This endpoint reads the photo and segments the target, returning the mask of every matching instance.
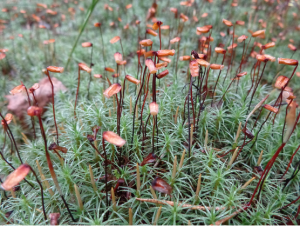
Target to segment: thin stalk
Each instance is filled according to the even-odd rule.
[[[56,131],[57,141],[57,145],[59,145],[59,138],[57,125],[56,121],[55,112],[54,97],[54,86],[50,77],[49,71],[47,69],[46,73],[51,84],[52,90],[52,102],[53,114],[54,120]]]
[[[0,115],[3,120],[2,120],[5,124],[5,126],[8,130],[9,131],[8,135],[10,135],[10,136],[13,141],[15,148],[17,152],[18,157],[21,163],[23,164],[23,162],[20,155],[18,148],[16,144],[16,142],[12,133],[5,119],[1,113],[0,114]]]
[[[211,106],[212,106],[214,99],[214,94],[219,80],[221,72],[221,71],[220,69],[219,73],[216,83],[214,87],[213,93],[213,97],[211,102]],[[225,58],[226,54],[223,54],[223,56],[222,65],[223,65]]]
[[[65,200],[59,185],[57,179],[49,153],[47,147],[47,140],[43,125],[42,120],[40,115],[38,115],[39,123],[41,131],[42,136],[44,141],[46,157],[48,166],[49,168],[50,173],[56,188],[58,191],[66,207],[71,218],[74,223],[75,221],[75,219],[74,219],[72,214],[66,201]]]
[[[133,119],[133,124],[132,133],[131,146],[133,143],[134,136],[134,132],[135,126],[134,128],[135,122],[135,117],[137,108],[137,104],[141,94],[144,83],[144,78],[147,67],[145,65],[144,71],[141,82],[141,86],[136,100],[135,105]]]
[[[34,139],[36,139],[36,135],[34,122],[34,118],[32,117],[31,116],[31,120],[33,131]],[[27,95],[29,107],[31,106],[31,103],[28,91],[26,87],[25,86],[25,90]]]
[[[30,165],[31,170],[35,177],[37,182],[38,182],[39,185],[41,190],[42,207],[43,209],[44,219],[47,220],[47,217],[44,204],[44,197],[43,188],[41,183],[37,176],[36,172],[35,172],[31,166]]]

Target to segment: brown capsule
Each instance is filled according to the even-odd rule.
[[[247,72],[242,72],[238,74],[237,75],[238,78],[245,76],[243,75],[247,75]]]
[[[170,59],[166,57],[159,57],[159,60],[169,63],[171,62],[171,59]]]
[[[191,75],[193,76],[191,77],[195,77],[199,76],[199,66],[197,60],[192,60],[191,62],[190,60],[189,66]]]
[[[115,72],[115,70],[114,69],[109,67],[105,67],[105,71],[111,72]]]
[[[106,98],[109,98],[115,94],[117,94],[122,88],[120,84],[116,83],[114,84],[113,84],[104,91],[103,93]]]
[[[275,46],[275,42],[272,42],[268,43],[262,46],[262,49],[267,49],[271,48]]]
[[[2,52],[0,52],[0,60],[4,59],[6,56],[6,54]]]
[[[168,69],[165,70],[159,73],[156,77],[159,79],[163,78],[164,77],[169,74],[169,73]]]
[[[30,89],[27,90],[31,93],[32,93],[40,87],[39,83],[35,83]]]
[[[188,16],[187,16],[182,13],[180,14],[180,18],[181,18],[183,22],[187,22],[189,20]]]
[[[124,60],[120,62],[119,65],[124,65],[128,62],[125,60]]]
[[[146,39],[142,40],[138,43],[144,47],[147,46],[151,46],[153,43],[153,41],[149,39]]]
[[[118,52],[117,51],[114,55],[115,62],[118,64],[121,62],[122,62],[123,58],[122,60],[122,54]]]
[[[238,46],[236,45],[238,44],[234,43],[233,44],[227,47],[228,51],[232,51],[232,50]]]
[[[187,61],[191,59],[191,56],[180,56],[179,59],[181,61]]]
[[[157,36],[158,34],[154,31],[150,29],[146,29],[146,33],[152,35],[153,36]]]
[[[94,76],[93,74],[94,78],[100,78],[104,77],[100,74],[94,74]]]
[[[298,60],[291,59],[285,58],[278,58],[278,63],[281,64],[288,65],[292,65],[293,66],[298,65]]]
[[[64,153],[67,153],[68,149],[64,147],[58,146],[55,142],[51,144],[48,148],[50,150],[58,150]]]
[[[156,21],[153,25],[152,28],[154,30],[156,30],[164,23],[160,21]]]
[[[215,52],[221,54],[226,54],[226,50],[222,48],[218,47],[215,47]]]
[[[237,41],[240,43],[244,41],[249,37],[245,35],[240,35],[242,36],[238,37]]]
[[[78,66],[80,69],[81,70],[85,71],[89,73],[91,73],[92,69],[87,66],[87,65],[83,63],[79,63]]]
[[[211,29],[206,26],[202,26],[204,27],[197,27],[197,31],[201,33],[208,33],[210,30]]]
[[[289,78],[285,76],[281,76],[283,75],[280,76],[277,78],[274,86],[276,87],[274,88],[280,89],[284,88],[287,84],[289,80]]]
[[[224,67],[224,65],[216,64],[211,64],[210,67],[212,70],[222,70]]]
[[[264,36],[265,34],[265,30],[259,30],[257,31],[252,33],[252,37]]]
[[[182,39],[180,37],[176,37],[170,40],[171,45],[172,44],[173,44],[180,41]]]
[[[30,172],[31,168],[28,164],[23,164],[20,166],[7,176],[6,180],[1,184],[1,188],[7,191],[11,190],[14,187],[18,185],[28,174]]]
[[[149,70],[150,74],[153,74],[157,72],[157,68],[155,66],[153,61],[151,60],[153,59],[147,58],[145,62],[145,63]]]
[[[11,90],[10,91],[9,93],[13,95],[18,93],[22,92],[25,88],[24,84],[21,82],[21,85],[19,85],[15,87]]]
[[[101,23],[97,22],[95,24],[94,22],[94,27],[101,27]]]
[[[246,138],[253,139],[254,137],[255,136],[251,133],[252,132],[244,127],[242,131],[243,131],[243,133],[248,137]]]
[[[284,90],[282,94],[282,96],[284,100],[291,100],[296,98],[296,96],[294,96],[292,92],[288,91],[286,91]]]
[[[266,54],[263,55],[270,61],[273,62],[277,61],[276,60],[276,58],[270,55]]]
[[[174,13],[175,18],[177,18],[178,14],[177,16],[178,12],[178,9],[173,7],[172,8],[171,6],[170,11]]]
[[[13,116],[11,113],[7,113],[4,118],[4,119],[8,125],[9,123],[10,125],[11,120],[12,122]],[[1,124],[4,125],[5,125],[5,123],[2,119]]]
[[[153,56],[157,55],[156,54],[156,51],[147,51],[149,52],[144,52],[144,57],[147,58]]]
[[[293,51],[296,51],[297,49],[294,45],[290,44],[288,44],[288,48]]]
[[[40,116],[42,114],[43,110],[42,108],[35,106],[30,106],[27,110],[27,114],[32,117],[35,116]]]
[[[267,59],[264,55],[257,54],[256,57],[256,58],[258,61],[267,62],[268,61],[268,57]]]
[[[150,114],[154,116],[158,114],[159,109],[159,105],[155,102],[152,102],[149,104]]]
[[[105,140],[110,143],[119,147],[123,147],[121,146],[125,145],[126,141],[123,139],[118,135],[113,132],[109,131],[105,131],[107,132],[103,132],[103,136],[104,140]]]
[[[163,69],[161,68],[167,67],[168,63],[166,62],[160,62],[162,63],[158,63],[154,66],[158,69],[157,70]]]
[[[64,68],[62,67],[53,66],[49,66],[48,65],[47,70],[54,73],[62,73],[64,70]]]
[[[126,75],[125,78],[129,81],[137,85],[140,83],[140,80],[137,79],[129,75]]]
[[[50,213],[49,215],[50,221],[50,225],[59,225],[59,221],[60,213]]]
[[[274,113],[277,113],[278,111],[278,109],[270,105],[267,104],[266,103],[263,107],[268,110]]]
[[[262,176],[264,170],[263,169],[261,166],[255,166],[253,170],[255,174],[260,174],[258,175]]]
[[[201,16],[201,18],[206,18],[208,15],[208,13],[203,13]]]
[[[174,56],[175,52],[175,50],[173,49],[171,50],[158,50],[156,53],[158,57],[173,56]]]
[[[132,4],[128,4],[127,6],[126,4],[126,9],[128,9],[132,8]]]
[[[91,47],[94,45],[90,42],[84,42],[80,45],[82,45],[82,47]]]
[[[42,3],[38,3],[36,4],[39,8],[40,7],[47,9],[47,5]]]
[[[154,163],[156,161],[157,157],[155,154],[151,153],[147,156],[147,157],[143,159],[142,164],[141,162],[140,166],[143,166],[150,163]]]
[[[230,20],[223,19],[222,21],[225,25],[229,27],[233,26],[232,22],[228,21]]]
[[[198,64],[205,67],[209,67],[210,65],[210,63],[202,59],[198,59],[196,60]]]
[[[121,39],[119,36],[116,36],[114,37],[110,40],[111,45],[112,44],[113,44],[117,42]]]
[[[8,52],[8,49],[0,49],[0,52],[3,53]]]
[[[170,26],[168,25],[163,25],[162,27],[161,25],[161,30],[169,30],[170,28]]]
[[[57,15],[57,12],[50,9],[48,9],[47,8],[46,13],[52,15]]]
[[[152,188],[157,191],[165,194],[171,195],[172,191],[172,187],[165,181],[162,179],[158,177],[156,177],[152,183]]]
[[[243,21],[238,20],[237,22],[236,20],[236,24],[242,26],[246,25],[245,24],[245,22]]]

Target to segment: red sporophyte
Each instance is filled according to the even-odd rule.
[[[109,67],[105,67],[105,71],[111,72],[115,72],[115,70],[114,69]]]
[[[145,63],[149,70],[150,74],[153,74],[157,72],[157,68],[156,68],[152,59],[148,58],[147,58],[145,62]]]
[[[291,59],[285,58],[278,58],[278,63],[281,64],[288,65],[297,66],[298,64],[298,60]]]
[[[34,171],[30,165],[26,164],[25,164],[20,165],[20,166],[7,176],[6,180],[1,184],[1,188],[7,191],[10,190],[11,190],[16,186],[23,180],[25,179],[25,178],[29,173],[31,170],[34,175],[40,187],[41,191],[42,206],[43,210],[44,217],[45,221],[47,218],[45,210],[44,202],[43,189],[42,185],[40,181],[37,176],[36,172]]]
[[[237,41],[240,43],[244,41],[249,37],[245,35],[240,35],[242,36],[238,37]]]
[[[158,76],[155,76],[159,79],[163,78],[164,77],[169,74],[169,73],[168,69],[167,69],[163,71],[156,75]]]
[[[114,37],[110,40],[111,45],[112,44],[113,44],[117,42],[121,39],[119,36],[116,36]]]
[[[215,47],[215,52],[219,54],[226,54],[226,50],[222,48],[219,47]]]
[[[50,221],[50,225],[59,225],[59,221],[60,213],[50,213],[49,215]]]
[[[224,65],[216,64],[211,64],[210,67],[211,69],[216,70],[222,70],[224,67]]]
[[[265,35],[265,30],[259,30],[257,31],[252,33],[252,37],[256,37]]]
[[[122,88],[122,86],[120,84],[116,83],[114,84],[113,84],[103,92],[103,95],[107,98],[109,98],[115,94],[117,94]]]
[[[157,157],[155,154],[151,153],[146,157],[145,157],[140,165],[141,166],[143,166],[150,163],[154,163],[156,161]]]
[[[146,29],[146,33],[152,35],[153,36],[157,36],[158,34],[154,31],[150,29]]]
[[[111,131],[105,131],[107,132],[103,132],[103,139],[110,143],[119,147],[121,147],[125,145],[126,141],[123,139],[117,134]]]
[[[54,121],[56,130],[57,140],[58,145],[59,143],[59,134],[56,121],[55,113],[54,96],[54,86],[51,79],[49,72],[50,71],[56,73],[61,73],[65,70],[64,69],[63,67],[49,66],[48,65],[46,72],[45,70],[45,74],[49,77],[48,78],[51,84],[52,90],[52,101],[53,113]]]
[[[199,66],[197,62],[197,60],[194,60],[189,63],[190,72],[192,76],[192,77],[196,77],[199,76]]]
[[[267,104],[263,105],[264,108],[274,113],[277,113],[278,111],[278,109],[274,107],[273,107],[270,105]]]
[[[157,191],[165,194],[171,195],[172,191],[172,187],[164,180],[158,177],[156,177],[152,183],[152,188]]]
[[[20,166],[11,173],[1,185],[1,188],[7,191],[11,190],[12,189],[20,183],[27,175],[31,170],[31,167],[27,164],[23,164]]]
[[[125,78],[129,81],[137,85],[140,83],[140,80],[137,79],[129,75],[126,75]]]
[[[149,105],[150,113],[151,115],[156,116],[158,113],[159,109],[159,105],[155,102],[151,102]]]
[[[158,50],[156,53],[158,57],[159,57],[174,56],[175,52],[175,50],[174,49],[170,50]]]
[[[262,46],[262,49],[267,49],[271,48],[275,46],[275,42],[272,42],[268,43]]]
[[[233,25],[233,23],[228,20],[224,19],[221,21],[228,27],[234,26]]]
[[[179,59],[181,61],[187,61],[191,59],[191,56],[180,56]]]
[[[142,47],[151,46],[152,46],[153,42],[152,40],[148,39],[143,39],[145,40],[141,40],[139,43]]]

